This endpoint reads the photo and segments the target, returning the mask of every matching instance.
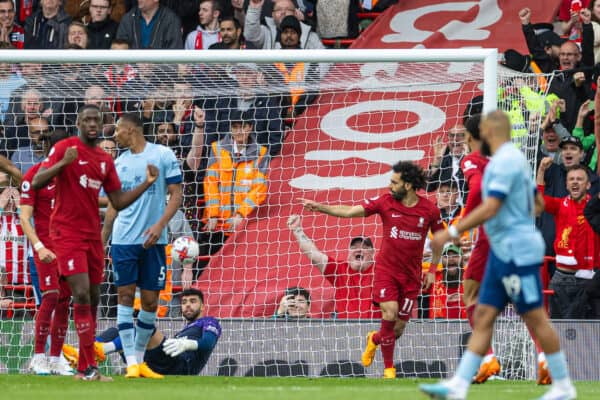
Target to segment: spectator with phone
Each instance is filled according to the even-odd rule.
[[[284,295],[281,299],[277,310],[273,317],[277,318],[294,319],[309,318],[310,308],[310,294],[308,290],[302,287],[297,286],[287,288]]]

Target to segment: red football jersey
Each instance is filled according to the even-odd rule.
[[[42,167],[46,169],[61,161],[68,147],[77,146],[78,158],[68,165],[64,167],[56,177],[56,189],[55,204],[50,223],[50,234],[51,238],[65,237],[77,239],[100,239],[101,225],[98,200],[100,190],[103,186],[106,193],[110,193],[120,189],[121,185],[111,156],[100,148],[86,145],[77,137],[70,137],[59,142],[53,147],[47,159],[43,161]]]
[[[484,170],[490,160],[486,157],[481,155],[479,151],[474,151],[464,157],[461,161],[460,167],[462,171],[469,190],[465,206],[465,215],[467,215],[476,207],[482,203],[482,194],[481,187]]]
[[[373,269],[361,272],[352,270],[347,262],[339,261],[330,257],[323,273],[325,277],[332,285],[335,289],[335,309],[337,314],[337,318],[343,319],[350,318],[380,318],[380,311],[373,306],[372,295]]]
[[[422,263],[424,243],[430,229],[433,233],[443,228],[440,211],[435,205],[423,196],[418,196],[418,201],[414,207],[407,207],[387,193],[381,196],[365,200],[362,204],[366,216],[379,214],[383,224],[383,239],[381,248],[376,256],[376,272],[384,270],[388,273],[408,276],[416,281],[421,282]]]
[[[46,187],[36,190],[31,185],[33,178],[40,168],[41,164],[40,162],[29,169],[23,177],[21,187],[21,193],[20,204],[33,207],[33,216],[36,233],[39,238],[47,247],[52,248],[49,237],[50,217],[54,205],[55,193],[55,182],[54,178]]]

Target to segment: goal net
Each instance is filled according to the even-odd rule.
[[[103,112],[103,138],[111,139],[118,117],[131,111],[142,118],[147,140],[172,147],[184,171],[184,201],[169,237],[189,235],[206,244],[206,209],[214,205],[231,210],[249,209],[238,228],[227,230],[218,241],[224,245],[212,255],[206,253],[194,267],[193,286],[205,291],[205,314],[220,318],[224,332],[203,374],[217,375],[380,376],[383,366],[379,355],[368,370],[359,364],[366,333],[379,327],[378,311],[370,306],[372,271],[369,249],[381,247],[381,227],[378,218],[344,220],[302,211],[299,197],[334,204],[354,204],[387,191],[391,164],[406,159],[423,166],[429,178],[426,196],[443,208],[450,221],[458,215],[467,190],[454,161],[465,153],[463,118],[466,108],[492,110],[498,105],[511,113],[514,139],[534,166],[540,125],[545,109],[524,104],[534,96],[543,105],[545,92],[538,77],[497,69],[495,50],[347,51],[300,52],[144,52],[60,52],[1,52],[7,63],[0,64],[0,117],[4,131],[0,151],[24,170],[41,158],[35,131],[62,130],[75,136],[77,110],[84,104],[96,104]],[[395,356],[399,376],[440,377],[455,369],[470,331],[459,302],[459,275],[440,271],[434,292],[422,294],[412,311],[414,319],[397,343]],[[35,302],[24,235],[9,223],[19,215],[10,199],[2,214],[2,306],[0,324],[0,372],[24,372],[32,351]],[[252,154],[231,154],[231,168],[247,176],[208,188],[204,183],[219,144],[231,139],[231,124],[240,119],[253,123],[252,141],[264,146],[266,189],[257,188],[259,161],[251,159]],[[534,348],[520,320],[509,309],[496,325],[495,344],[505,379],[532,379],[535,368]],[[161,294],[158,328],[170,337],[183,327],[178,297],[189,284],[176,262],[169,272],[168,290]],[[116,325],[116,297],[110,258],[106,262],[106,281],[102,286],[98,331]],[[314,257],[325,256],[321,264],[303,253],[297,236],[298,228],[315,245]],[[362,273],[333,273],[346,262],[369,267]],[[104,364],[110,373],[118,373],[122,362],[115,354]],[[114,140],[98,144],[117,157]],[[70,329],[67,341],[76,344],[76,334]],[[467,254],[461,254],[458,270],[462,270]],[[12,184],[9,178],[3,179],[3,189]],[[517,105],[526,111],[518,119]],[[294,318],[298,312],[310,318]]]

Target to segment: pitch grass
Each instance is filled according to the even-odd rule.
[[[390,399],[397,400],[405,399],[412,400],[427,399],[418,390],[418,383],[434,381],[422,379],[399,379],[390,381],[379,379],[345,378],[264,378],[228,377],[168,377],[163,380],[126,380],[121,376],[115,377],[115,381],[106,383],[74,381],[71,377],[43,377],[23,375],[0,375],[0,399],[13,400],[121,400],[173,400],[177,399],[228,400],[380,400]],[[543,394],[547,387],[538,387],[532,382],[510,381],[493,381],[482,385],[473,385],[469,396],[469,400],[516,400],[535,399]],[[578,400],[600,399],[600,382],[577,382]]]

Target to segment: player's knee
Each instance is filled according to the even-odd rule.
[[[495,317],[495,314],[486,308],[479,306],[475,310],[473,318],[474,322],[474,329],[483,330],[492,329]]]
[[[77,304],[90,304],[90,296],[89,291],[85,288],[73,288],[72,291],[73,302]]]
[[[148,300],[144,301],[142,298],[142,308],[144,311],[151,312],[156,312],[158,308],[158,300]]]

